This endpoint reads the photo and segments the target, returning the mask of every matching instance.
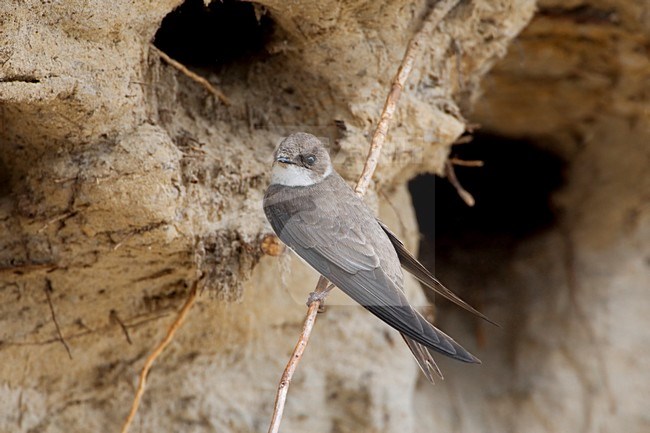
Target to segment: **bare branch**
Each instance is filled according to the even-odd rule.
[[[271,423],[269,429],[269,433],[278,432],[284,409],[289,386],[295,371],[300,361],[308,343],[316,318],[321,302],[322,301],[314,301],[309,306],[303,325],[302,331],[279,383]],[[328,285],[328,281],[324,277],[320,277],[317,285],[316,292],[325,291]]]
[[[440,0],[434,7],[424,21],[419,31],[414,35],[409,43],[405,54],[396,75],[393,80],[391,89],[385,102],[377,127],[373,135],[370,147],[363,170],[355,189],[358,195],[364,196],[378,163],[381,150],[398,101],[415,61],[420,54],[423,41],[433,32],[448,13],[458,4],[460,0]]]
[[[445,165],[446,169],[446,174],[449,181],[455,188],[459,195],[468,206],[473,207],[475,204],[475,200],[473,196],[466,190],[462,186],[458,180],[455,174],[454,168],[452,163],[448,160]]]
[[[109,315],[110,319],[116,322],[120,327],[125,336],[126,340],[127,340],[128,344],[132,344],[132,340],[131,339],[127,328],[124,323],[120,318],[116,310],[112,309],[114,310],[111,310]]]
[[[67,212],[62,214],[61,214],[47,221],[37,232],[37,233],[41,233],[45,230],[52,224],[59,221],[66,219],[75,215],[76,215],[76,212]]]
[[[20,263],[7,266],[0,266],[0,274],[8,274],[23,275],[27,273],[33,272],[37,272],[43,270],[47,272],[57,269],[57,265],[53,263],[36,263],[31,262],[27,263]]]
[[[466,167],[482,167],[484,166],[484,162],[480,160],[464,160],[456,158],[450,158],[449,161],[454,165]]]
[[[420,29],[410,41],[397,73],[393,79],[391,89],[387,97],[376,129],[373,135],[365,164],[355,189],[356,195],[363,196],[366,192],[378,163],[382,147],[402,90],[412,69],[416,59],[420,54],[422,41],[431,34],[441,21],[460,0],[440,0],[429,13]],[[278,433],[290,382],[309,340],[310,336],[322,300],[317,299],[310,303],[300,336],[278,386],[273,414],[268,433]],[[321,276],[315,292],[327,291],[327,280]]]
[[[198,286],[199,278],[193,284],[189,292],[187,299],[173,322],[170,326],[165,336],[147,358],[142,369],[139,377],[139,381],[131,408],[121,430],[121,433],[127,433],[130,426],[136,414],[142,397],[144,393],[147,376],[154,362],[160,355],[173,339],[178,329],[179,329],[196,300],[198,296]]]
[[[214,96],[220,100],[225,105],[230,105],[231,103],[224,93],[214,87],[208,80],[189,69],[181,63],[175,60],[159,49],[152,44],[149,47],[170,65],[192,80],[198,83]]]

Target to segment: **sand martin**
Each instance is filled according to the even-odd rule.
[[[317,271],[354,300],[390,326],[399,331],[428,379],[433,382],[433,373],[441,374],[430,352],[435,351],[463,362],[480,363],[478,359],[444,333],[432,325],[410,305],[403,292],[403,267],[425,285],[456,304],[489,321],[486,317],[446,288],[406,249],[404,245],[373,213],[333,168],[328,152],[319,139],[307,133],[295,133],[283,140],[275,151],[270,184],[264,196],[264,211],[274,231],[282,241]]]

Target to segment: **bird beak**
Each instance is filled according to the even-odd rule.
[[[276,162],[278,162],[286,164],[294,164],[294,162],[292,160],[288,158],[283,156],[280,156],[276,158]]]

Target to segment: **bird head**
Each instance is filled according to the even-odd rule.
[[[332,173],[332,164],[327,150],[322,142],[316,137],[307,133],[294,133],[283,140],[274,152],[271,183],[286,186],[309,186],[320,182]]]

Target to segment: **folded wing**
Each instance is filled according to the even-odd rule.
[[[402,267],[410,273],[426,286],[442,296],[466,310],[494,325],[500,326],[491,320],[486,316],[464,301],[438,281],[410,252],[406,248],[399,238],[394,234],[380,221],[378,222],[392,243],[398,255]]]
[[[414,342],[461,361],[474,363],[481,362],[451,338],[434,327],[410,306],[400,287],[382,269],[376,245],[368,239],[367,233],[376,233],[380,236],[385,236],[379,226],[369,226],[378,223],[372,218],[368,221],[354,217],[366,211],[356,206],[363,206],[362,202],[351,199],[346,204],[347,219],[343,221],[333,212],[319,212],[326,204],[307,203],[310,197],[302,195],[300,204],[281,200],[265,200],[265,210],[267,217],[280,239],[315,269],[349,296],[379,318]],[[412,351],[414,346],[407,340]]]

